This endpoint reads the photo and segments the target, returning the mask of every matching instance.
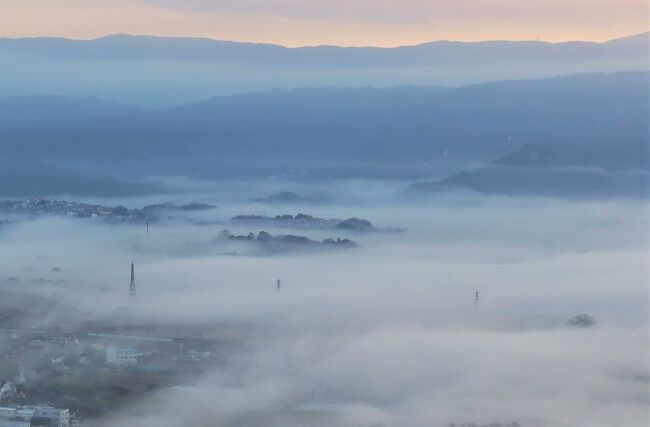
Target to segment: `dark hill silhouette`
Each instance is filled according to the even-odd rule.
[[[624,73],[580,75],[548,79],[496,82],[451,89],[412,87],[340,89],[334,88],[283,90],[215,98],[171,109],[91,116],[62,113],[68,119],[46,122],[21,116],[0,125],[0,170],[22,175],[46,171],[116,179],[141,181],[150,176],[182,175],[208,179],[278,175],[301,177],[367,177],[419,179],[449,175],[474,165],[488,163],[529,143],[552,141],[588,146],[630,144],[648,144],[648,105],[650,72],[628,72]],[[635,161],[633,156],[616,160],[626,162]],[[141,187],[128,190],[136,192],[151,190]],[[595,149],[584,156],[599,156]]]
[[[576,198],[650,197],[650,146],[646,143],[620,143],[614,144],[574,144],[560,143],[530,144],[498,159],[493,163],[473,171],[466,171],[455,174],[445,179],[414,184],[411,188],[420,192],[434,192],[452,189],[467,189],[492,194],[557,196]]]

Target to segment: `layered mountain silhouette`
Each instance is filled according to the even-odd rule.
[[[391,48],[323,46],[292,48],[275,45],[219,41],[207,39],[117,35],[91,40],[76,40],[52,38],[0,39],[0,96],[55,94],[71,96],[92,97],[151,106],[200,100],[215,95],[225,95],[281,88],[332,86],[338,87],[416,85],[439,86],[460,85],[516,78],[539,78],[574,73],[648,70],[649,32],[603,43],[585,42],[550,43],[538,41],[505,41],[465,42],[443,41]]]
[[[442,178],[463,170],[475,169],[528,144],[549,142],[588,147],[617,147],[622,144],[648,145],[648,104],[650,72],[626,72],[622,73],[579,75],[547,79],[495,82],[457,88],[403,87],[381,88],[328,88],[272,91],[214,98],[169,109],[147,110],[90,99],[14,98],[0,102],[0,111],[8,111],[0,122],[0,166],[3,174],[73,177],[77,174],[87,180],[106,178],[122,182],[141,181],[151,176],[180,175],[206,179],[277,176],[298,177],[372,177],[422,180],[433,177]],[[582,157],[599,156],[601,151],[585,149],[579,152],[563,151],[560,156]],[[149,191],[150,187],[137,187],[134,192]],[[28,195],[43,195],[31,187]],[[593,165],[577,165],[566,160],[569,167]],[[39,108],[21,106],[37,103]],[[619,160],[631,162],[635,157]]]

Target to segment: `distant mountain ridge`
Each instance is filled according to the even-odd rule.
[[[362,86],[391,87],[400,85],[455,86],[509,79],[538,78],[580,73],[650,70],[648,55],[650,32],[607,42],[575,42],[553,43],[537,41],[502,41],[468,42],[439,41],[392,48],[323,46],[291,48],[276,45],[219,41],[209,39],[114,35],[92,40],[76,40],[53,38],[0,39],[0,97],[34,95],[46,93],[82,97],[95,97],[113,101],[147,106],[172,105],[218,96],[264,91],[272,89],[293,89],[303,87],[357,87]]]
[[[272,44],[226,41],[201,38],[181,38],[117,34],[90,40],[77,40],[61,38],[0,38],[0,52],[63,58],[72,57],[84,59],[122,59],[135,60],[152,59],[229,62],[282,63],[316,66],[345,67],[349,66],[366,67],[386,66],[397,67],[406,67],[455,63],[464,64],[510,62],[539,62],[546,61],[612,59],[643,56],[650,43],[650,32],[604,42],[592,42],[578,41],[553,43],[540,41],[509,41],[499,40],[475,42],[465,42],[442,40],[407,46],[389,47],[362,47],[320,46],[288,47]]]
[[[17,126],[24,124],[32,124],[40,122],[51,122],[70,119],[77,119],[135,113],[143,110],[135,106],[105,101],[97,98],[74,98],[57,95],[41,95],[39,96],[29,96],[0,98],[0,130],[8,125]]]

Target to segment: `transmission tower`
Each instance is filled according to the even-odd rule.
[[[129,290],[129,297],[133,299],[136,295],[135,275],[134,272],[134,264],[132,261],[131,266],[131,276]]]

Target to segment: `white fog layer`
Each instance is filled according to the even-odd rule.
[[[112,224],[100,219],[50,215],[31,217],[11,216],[0,228],[0,278],[3,292],[35,294],[56,302],[49,310],[21,317],[19,327],[87,331],[121,325],[156,336],[195,337],[224,346],[224,360],[167,387],[156,387],[84,423],[93,427],[252,426],[439,426],[499,423],[529,427],[642,426],[648,421],[650,375],[648,347],[648,204],[646,200],[563,200],[550,198],[486,196],[470,193],[442,193],[423,198],[400,195],[401,182],[336,181],[307,187],[323,201],[274,204],[251,201],[273,186],[235,184],[206,188],[201,192],[138,198],[104,199],[65,199],[133,209],[160,202],[211,204],[216,209],[166,214],[160,222]],[[302,213],[321,218],[367,218],[378,231],[364,233],[340,229],[297,229],[233,222],[236,215],[273,216]],[[274,236],[303,235],[316,242],[306,250],[262,251],[260,242],[233,237],[262,231]],[[318,242],[345,237],[356,244],[350,247],[321,246]],[[129,301],[129,265],[134,261],[137,296]],[[587,313],[596,324],[571,326],[570,319]],[[286,187],[306,195],[304,187],[287,183]],[[26,368],[20,374],[29,380],[31,373]],[[232,237],[218,237],[226,229]]]

